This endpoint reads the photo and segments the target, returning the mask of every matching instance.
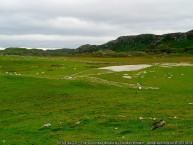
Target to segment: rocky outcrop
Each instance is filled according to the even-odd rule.
[[[167,53],[178,52],[193,52],[193,30],[185,33],[175,33],[160,35],[149,34],[145,34],[130,36],[122,36],[118,38],[115,40],[113,40],[101,45],[89,45],[89,44],[81,46],[82,47],[77,48],[78,53],[92,52],[102,50],[111,50],[117,52],[139,51],[146,52],[163,52]]]

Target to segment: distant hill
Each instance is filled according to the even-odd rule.
[[[49,50],[35,49],[36,48],[32,49],[22,48],[18,48],[10,47],[12,48],[7,48],[4,50],[0,50],[0,54],[5,55],[15,55],[30,56],[66,56],[75,54],[75,49],[68,49],[66,48],[53,50]]]
[[[137,51],[153,53],[180,53],[182,52],[193,53],[193,30],[185,33],[175,33],[160,35],[149,34],[145,34],[130,36],[122,36],[116,39],[117,40],[110,41],[104,44],[100,45],[90,45],[88,44],[86,45],[81,46],[76,50],[80,53],[92,52],[102,50],[111,50],[117,52],[130,52]]]
[[[130,54],[135,53],[141,54],[148,53],[160,53],[158,54],[167,53],[189,53],[193,54],[193,30],[192,30],[185,33],[175,33],[160,35],[149,34],[145,34],[129,36],[123,36],[119,37],[115,40],[113,40],[101,45],[91,45],[89,44],[83,45],[76,49],[70,49],[66,48],[53,50],[29,49],[23,48],[7,48],[4,50],[0,50],[0,54],[3,55],[19,55],[26,56],[24,55],[35,56],[63,56],[80,55],[89,53],[95,56],[130,56]]]
[[[9,47],[11,48],[6,48],[5,50],[1,50],[0,53],[0,54],[5,55],[19,55],[26,56],[24,55],[36,56],[40,56],[44,55],[44,50],[38,49],[33,49],[19,48]]]

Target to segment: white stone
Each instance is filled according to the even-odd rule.
[[[51,124],[49,123],[45,124],[41,127],[47,127],[47,128],[51,126]]]
[[[143,117],[139,117],[140,121],[141,120],[145,119]]]
[[[123,78],[131,79],[133,77],[129,76],[123,76]]]

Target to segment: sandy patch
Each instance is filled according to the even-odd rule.
[[[193,64],[189,63],[162,63],[164,64],[159,64],[159,66],[164,67],[171,67],[184,66],[193,66]]]
[[[97,69],[103,69],[112,71],[116,72],[129,71],[135,71],[150,67],[153,65],[146,64],[138,64],[136,65],[129,65],[115,66],[111,66],[99,68]],[[186,63],[182,62],[184,63],[167,63],[157,64],[155,63],[154,65],[158,65],[162,67],[170,67],[185,66],[193,66],[193,64],[191,63]],[[146,73],[148,72],[143,72]],[[125,73],[124,75],[126,75]]]
[[[153,65],[143,64],[139,64],[137,65],[127,65],[117,66],[113,66],[98,68],[101,69],[110,70],[115,72],[130,71],[135,71],[150,67]]]

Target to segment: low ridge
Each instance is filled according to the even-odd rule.
[[[123,36],[119,37],[115,40],[113,40],[101,45],[92,45],[88,44],[84,45],[81,46],[76,49],[70,49],[66,48],[53,50],[29,49],[23,48],[18,48],[10,47],[12,48],[7,48],[4,50],[0,50],[0,54],[3,55],[21,55],[42,56],[60,56],[77,55],[87,53],[92,53],[96,56],[102,56],[106,55],[115,56],[129,56],[128,52],[129,54],[130,52],[145,53],[189,53],[193,54],[193,30],[192,30],[185,33],[174,33],[159,35],[150,34],[146,34],[127,36]]]
[[[136,35],[130,36],[122,36],[117,38],[116,40],[110,41],[104,44],[100,45],[89,45],[89,44],[81,46],[77,49],[79,53],[91,52],[95,51],[104,50],[111,50],[117,52],[139,51],[146,52],[152,52],[152,53],[156,52],[160,53],[164,52],[168,53],[179,52],[193,52],[193,30],[192,30],[185,33],[173,33],[161,35],[147,34]]]

